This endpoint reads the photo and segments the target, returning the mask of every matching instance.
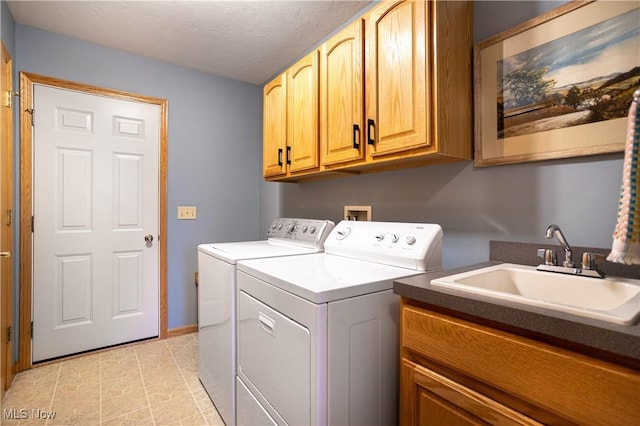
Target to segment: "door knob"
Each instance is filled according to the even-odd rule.
[[[10,258],[11,256],[11,252],[9,251],[5,251],[7,252],[0,252],[0,258]]]
[[[144,238],[147,243],[149,243],[153,242],[153,235],[149,234],[147,234]]]

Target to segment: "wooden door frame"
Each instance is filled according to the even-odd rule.
[[[33,182],[32,123],[33,85],[38,84],[124,100],[158,105],[160,109],[159,174],[159,301],[160,338],[167,337],[168,318],[167,313],[167,215],[168,101],[164,99],[88,85],[30,73],[20,72],[21,109],[20,114],[20,148],[21,152],[20,169],[21,187],[20,200],[20,233],[21,237],[20,248],[20,333],[18,371],[30,369],[32,364],[31,332],[32,310],[32,217],[33,207],[32,200]]]
[[[11,56],[4,43],[0,43],[2,52],[1,58],[3,62],[2,66],[4,72],[6,67],[6,74],[2,76],[3,81],[2,96],[6,98],[1,107],[9,110],[2,113],[8,113],[1,123],[3,134],[7,137],[0,149],[5,150],[3,158],[1,183],[2,187],[2,197],[6,197],[10,212],[1,212],[0,226],[5,227],[5,219],[8,215],[7,230],[11,244],[10,252],[13,252],[13,245],[14,241],[13,230],[14,159],[13,140],[13,65]],[[6,269],[5,273],[9,274],[9,285],[5,288],[4,283],[0,281],[0,294],[1,330],[0,337],[3,341],[0,367],[2,371],[0,383],[0,400],[12,382],[14,373],[13,362],[13,346],[14,336],[9,341],[6,334],[9,327],[13,330],[13,257],[3,260]],[[4,91],[8,87],[8,94]],[[4,234],[3,239],[8,238]]]

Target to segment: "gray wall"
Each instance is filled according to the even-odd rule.
[[[342,219],[344,205],[371,205],[373,220],[440,223],[444,231],[443,267],[447,268],[488,260],[489,240],[543,242],[546,226],[557,222],[572,245],[610,248],[617,215],[617,209],[622,173],[622,153],[600,156],[474,169],[472,162],[467,162],[293,184],[265,184],[273,202],[282,206],[281,215],[286,216],[317,217],[338,221]],[[474,32],[476,41],[481,41],[565,2],[495,2],[475,1],[474,6]]]
[[[0,34],[2,41],[9,52],[13,57],[15,48],[14,41],[14,36],[15,24],[13,18],[9,9],[5,1],[1,1],[0,12]]]
[[[207,74],[88,43],[21,25],[16,25],[16,71],[23,71],[167,99],[169,103],[168,168],[168,327],[172,328],[196,323],[196,292],[193,275],[197,268],[196,247],[198,243],[256,239],[259,234],[259,183],[261,173],[262,91],[260,87]],[[177,221],[176,216],[177,205],[197,205],[198,220],[193,221]]]

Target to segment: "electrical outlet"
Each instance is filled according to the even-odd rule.
[[[181,220],[195,220],[197,215],[197,211],[195,206],[178,206],[177,211],[177,218]]]

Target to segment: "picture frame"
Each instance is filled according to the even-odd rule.
[[[474,46],[474,104],[475,144],[474,167],[481,167],[600,154],[624,151],[628,111],[635,91],[640,85],[640,32],[637,24],[640,20],[640,4],[636,2],[591,0],[570,2],[479,43]]]

